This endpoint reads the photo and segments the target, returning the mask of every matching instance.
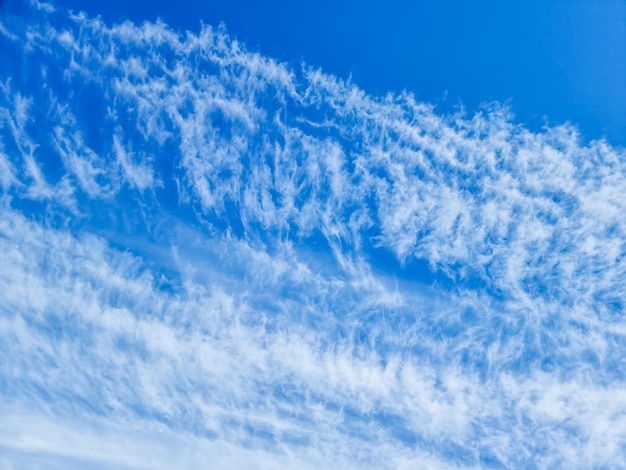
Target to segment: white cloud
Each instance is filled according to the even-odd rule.
[[[373,98],[355,86],[308,67],[300,74],[233,41],[224,30],[205,26],[197,33],[177,34],[161,23],[109,25],[81,14],[71,16],[38,3],[23,24],[3,24],[2,31],[28,66],[48,69],[46,82],[34,87],[3,75],[0,97],[0,183],[6,196],[0,220],[0,345],[7,360],[0,363],[0,391],[12,413],[0,414],[2,465],[35,468],[44,460],[58,466],[196,467],[212,454],[215,467],[413,468],[482,467],[491,459],[509,467],[617,466],[624,460],[623,341],[625,207],[625,153],[601,141],[583,145],[569,124],[534,133],[512,123],[509,111],[494,104],[474,116],[441,116],[409,94]]]

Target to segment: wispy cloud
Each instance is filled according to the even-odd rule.
[[[161,23],[107,25],[103,21],[33,3],[18,21],[3,12],[0,43],[22,71],[19,77],[0,67],[0,182],[3,200],[0,224],[0,350],[0,391],[5,402],[0,437],[5,465],[110,466],[136,468],[208,465],[225,468],[333,467],[358,468],[584,467],[620,465],[624,458],[624,271],[625,154],[602,141],[583,144],[569,124],[534,133],[513,122],[508,110],[494,103],[475,115],[441,115],[409,94],[371,97],[354,85],[305,66],[300,72],[246,49],[223,30],[205,26],[197,33],[178,34]]]

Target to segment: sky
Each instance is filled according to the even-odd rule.
[[[494,0],[446,0],[434,2],[399,0],[385,2],[348,0],[339,2],[326,0],[290,2],[275,0],[260,2],[237,0],[202,2],[183,0],[175,2],[156,0],[147,7],[144,3],[115,0],[104,2],[85,2],[81,0],[63,0],[59,3],[73,9],[85,9],[110,21],[132,20],[138,22],[160,18],[176,29],[198,31],[200,21],[216,26],[223,22],[231,35],[242,41],[251,49],[299,67],[302,61],[342,78],[351,77],[357,86],[375,95],[409,90],[420,100],[438,105],[441,112],[449,112],[463,105],[472,114],[481,104],[496,101],[509,104],[518,121],[537,131],[547,124],[558,125],[568,121],[576,125],[586,141],[604,137],[623,147],[626,142],[626,3],[622,0],[560,0],[519,2]]]
[[[318,2],[293,5],[220,2],[210,5],[117,2],[97,3],[4,0],[0,18],[0,469],[338,468],[347,469],[621,468],[626,460],[626,221],[626,152],[623,147],[624,71],[624,3],[617,2],[480,3],[421,6]]]

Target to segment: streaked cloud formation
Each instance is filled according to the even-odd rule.
[[[125,468],[466,468],[483,467],[566,468],[617,467],[624,461],[626,428],[624,288],[626,154],[602,141],[581,144],[574,128],[562,125],[535,134],[513,123],[507,110],[494,103],[476,115],[441,115],[409,94],[371,97],[353,85],[308,66],[299,71],[247,50],[220,28],[180,34],[159,23],[114,25],[35,2],[22,11],[2,13],[0,47],[6,59],[0,69],[0,289],[2,300],[0,320],[1,464],[9,468]]]

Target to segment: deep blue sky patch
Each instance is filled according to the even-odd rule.
[[[270,56],[296,64],[302,61],[344,78],[350,76],[357,85],[376,95],[407,90],[415,93],[418,99],[438,104],[443,112],[462,104],[472,114],[482,102],[508,102],[519,121],[537,130],[547,123],[554,125],[569,121],[578,126],[585,141],[605,137],[618,146],[626,144],[626,4],[620,0],[601,1],[567,0],[518,2],[445,0],[437,2],[395,0],[390,2],[352,1],[257,2],[246,0],[199,2],[189,0],[151,2],[149,6],[142,3],[116,0],[95,3],[78,0],[60,0],[61,5],[102,15],[109,21],[128,19],[138,21],[162,19],[175,28],[198,30],[200,21],[216,26],[223,22],[231,33],[250,47]]]

